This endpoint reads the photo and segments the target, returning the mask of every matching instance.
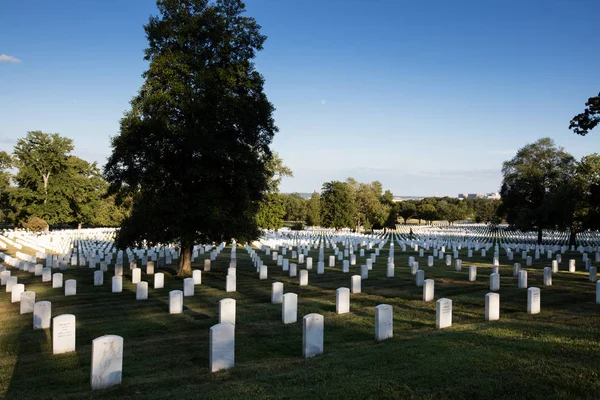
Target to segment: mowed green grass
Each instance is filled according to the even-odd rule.
[[[231,250],[226,248],[203,276],[194,297],[184,297],[184,314],[168,314],[168,291],[183,288],[182,280],[166,272],[165,289],[153,290],[153,277],[141,275],[149,284],[149,300],[137,301],[127,265],[122,294],[111,294],[112,265],[106,274],[104,287],[93,287],[93,270],[83,267],[70,267],[63,279],[77,279],[77,296],[65,297],[62,289],[53,289],[39,277],[11,269],[28,290],[36,291],[36,299],[52,301],[52,316],[69,313],[77,316],[77,352],[52,356],[51,330],[32,330],[32,314],[19,315],[19,305],[10,303],[10,293],[0,292],[0,397],[11,399],[81,399],[86,398],[152,399],[195,398],[220,399],[333,398],[356,399],[467,399],[490,398],[564,399],[600,397],[600,305],[595,305],[595,283],[590,283],[579,254],[566,254],[551,287],[543,287],[542,268],[551,264],[544,258],[529,268],[529,286],[541,287],[541,314],[526,314],[526,289],[517,289],[517,278],[512,276],[512,262],[501,256],[501,320],[494,322],[484,322],[484,296],[488,292],[493,250],[486,259],[466,257],[466,250],[462,249],[463,269],[460,273],[436,258],[434,267],[428,268],[426,258],[417,258],[427,278],[435,279],[435,299],[446,297],[453,300],[453,327],[442,330],[435,329],[435,302],[422,302],[422,288],[417,288],[408,267],[408,256],[419,256],[414,252],[403,253],[396,245],[395,278],[385,278],[387,245],[362,285],[362,294],[351,294],[351,313],[342,315],[335,314],[335,289],[350,286],[351,275],[359,274],[365,258],[360,257],[349,273],[342,273],[340,260],[323,275],[316,275],[318,250],[311,251],[315,266],[309,273],[309,287],[299,287],[297,278],[289,278],[268,255],[261,254],[269,269],[269,279],[260,281],[244,248],[237,248],[237,293],[225,293],[225,277]],[[123,385],[100,391],[90,391],[91,341],[107,333],[124,337]],[[218,301],[229,296],[237,300],[235,367],[227,372],[209,373],[209,328],[218,322]],[[325,317],[324,354],[311,359],[302,359],[302,316],[318,312]],[[283,281],[285,291],[299,294],[298,323],[285,325],[281,321],[281,305],[270,304],[271,283]],[[394,338],[378,343],[374,339],[374,307],[385,302],[394,308]],[[468,265],[478,265],[477,282],[468,282]],[[570,257],[578,260],[578,273],[565,272]],[[201,269],[204,255],[194,265]]]

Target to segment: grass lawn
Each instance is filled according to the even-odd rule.
[[[184,314],[168,315],[168,291],[183,288],[183,281],[165,271],[165,289],[154,290],[152,276],[141,275],[149,284],[149,300],[137,301],[128,266],[124,266],[123,293],[111,294],[112,265],[105,274],[103,287],[93,287],[93,271],[85,267],[68,267],[63,279],[77,279],[77,296],[64,297],[64,289],[53,289],[39,277],[11,269],[28,290],[36,291],[36,300],[52,301],[52,316],[69,313],[77,316],[77,352],[52,356],[51,330],[32,330],[32,314],[20,315],[18,303],[10,304],[10,294],[0,290],[0,399],[76,399],[99,398],[182,399],[195,398],[220,399],[333,398],[356,399],[445,399],[512,398],[545,399],[600,398],[600,305],[595,305],[595,284],[589,281],[579,254],[564,254],[559,273],[553,275],[553,286],[543,287],[543,267],[551,264],[545,257],[528,269],[529,286],[541,287],[541,314],[527,315],[527,289],[518,289],[511,262],[501,255],[500,321],[484,322],[484,296],[488,293],[493,249],[485,260],[466,257],[466,249],[461,250],[463,269],[460,273],[436,258],[434,267],[428,268],[426,260],[413,251],[404,253],[396,246],[394,278],[385,278],[387,245],[362,285],[363,294],[352,294],[350,314],[335,314],[335,289],[350,286],[351,275],[360,274],[361,256],[348,274],[341,273],[341,261],[321,275],[316,274],[318,250],[311,250],[314,268],[309,272],[309,286],[299,287],[297,278],[288,278],[270,257],[260,254],[269,268],[269,279],[260,281],[244,248],[237,248],[237,293],[224,292],[230,249],[226,248],[203,276],[194,297],[184,297]],[[212,375],[208,369],[209,328],[218,322],[218,301],[229,296],[237,300],[235,368]],[[90,388],[91,341],[107,333],[124,337],[123,385],[93,393]],[[453,300],[453,327],[435,330],[435,302],[422,302],[422,288],[417,288],[406,259],[415,256],[427,278],[435,279],[435,299],[446,297]],[[324,354],[311,359],[302,359],[302,317],[312,312],[325,315]],[[284,292],[298,293],[298,323],[285,325],[281,321],[281,305],[270,304],[271,283],[276,281],[284,282]],[[378,343],[374,339],[374,307],[385,302],[394,308],[394,338]],[[477,282],[468,282],[468,265],[478,265]],[[578,259],[578,273],[566,273],[569,257]],[[201,269],[204,255],[194,265]],[[327,248],[325,260],[333,253]]]

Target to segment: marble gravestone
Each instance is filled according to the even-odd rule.
[[[143,281],[136,283],[136,300],[147,300],[148,298],[148,282],[144,281]]]
[[[375,307],[375,341],[381,341],[393,337],[393,309],[391,305],[385,304],[381,304]]]
[[[164,288],[164,273],[160,272],[154,274],[154,279],[153,288],[156,289],[160,289]]]
[[[107,335],[97,338],[92,341],[91,390],[98,390],[121,384],[122,376],[123,354],[123,338],[116,335]]]
[[[37,294],[33,291],[25,291],[21,294],[20,303],[20,314],[26,314],[31,313],[34,311],[34,307],[36,295]]]
[[[113,276],[112,279],[112,293],[121,293],[122,291],[122,276]]]
[[[350,312],[350,289],[343,287],[336,290],[336,314],[342,314]]]
[[[77,284],[76,280],[72,279],[71,279],[64,281],[65,292],[65,296],[69,296],[76,295],[77,289],[76,291]]]
[[[25,290],[25,285],[23,284],[16,284],[12,287],[11,296],[11,303],[16,303],[21,301],[21,296],[22,294]]]
[[[360,293],[361,293],[361,285],[362,277],[359,275],[353,275],[351,278],[351,293],[355,294]]]
[[[169,292],[169,313],[172,314],[179,314],[183,312],[183,292],[180,290],[173,290]]]
[[[434,280],[432,279],[427,279],[424,281],[423,290],[423,301],[427,301],[425,302],[432,301],[434,298]]]
[[[500,295],[497,293],[487,293],[485,296],[485,321],[494,321],[499,320],[500,312]]]
[[[551,286],[552,284],[552,268],[550,267],[546,267],[544,268],[543,277],[543,282],[545,286]]]
[[[103,284],[103,280],[104,272],[101,270],[98,270],[94,271],[94,286],[102,286]]]
[[[193,278],[185,278],[183,283],[184,283],[183,293],[184,297],[189,297],[194,296],[194,283]]]
[[[230,324],[235,326],[236,320],[236,300],[231,298],[226,298],[219,301],[219,324],[226,323]]]
[[[316,356],[323,353],[324,343],[324,316],[316,313],[312,313],[303,317],[303,357],[308,358]]]
[[[500,290],[500,275],[497,273],[493,273],[491,274],[490,275],[490,291],[494,292]]]
[[[282,282],[273,282],[272,285],[271,303],[274,304],[281,304],[283,300],[283,291],[284,287]]]
[[[194,280],[194,285],[200,285],[202,282],[202,271],[200,270],[193,270],[192,274],[193,282]]]
[[[452,326],[452,300],[445,298],[440,298],[436,303],[436,329],[443,329]]]
[[[527,289],[527,312],[530,314],[538,314],[540,311],[540,289],[536,287],[531,287]]]
[[[209,347],[209,368],[212,373],[232,368],[234,366],[235,352],[235,329],[234,325],[226,323],[221,323],[211,327],[210,330]]]
[[[224,290],[228,293],[237,291],[237,276],[235,275],[227,275],[226,278],[226,290]]]
[[[287,293],[283,295],[282,306],[282,320],[284,324],[289,324],[297,322],[297,304],[298,298],[297,294],[293,293]]]
[[[141,269],[139,268],[134,268],[132,271],[132,283],[135,284],[139,283],[141,280]]]
[[[521,270],[519,271],[518,280],[518,288],[522,289],[526,289],[528,285],[527,284],[527,270]]]
[[[59,354],[76,351],[76,319],[75,315],[69,314],[63,314],[53,318],[52,323],[52,336],[53,354]]]
[[[50,328],[51,322],[51,303],[48,301],[41,301],[34,303],[33,316],[33,330],[42,329],[46,329]]]
[[[63,286],[63,274],[61,273],[54,273],[52,277],[52,288],[62,288]]]
[[[469,269],[469,281],[472,282],[476,281],[477,273],[477,267],[475,266],[470,266]]]
[[[307,286],[308,284],[308,270],[300,270],[299,277],[299,286]]]

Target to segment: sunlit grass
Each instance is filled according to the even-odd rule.
[[[142,276],[149,284],[149,300],[137,301],[127,265],[124,269],[123,293],[111,294],[112,267],[105,275],[103,287],[93,287],[93,271],[83,266],[64,271],[64,279],[77,279],[77,296],[69,297],[27,273],[12,271],[28,289],[36,291],[36,300],[51,300],[53,316],[72,312],[77,318],[77,353],[52,356],[50,331],[32,331],[32,314],[20,315],[18,304],[10,304],[10,295],[0,290],[0,397],[13,399],[80,398],[210,398],[219,399],[242,398],[431,398],[597,398],[600,391],[600,305],[595,305],[595,287],[583,270],[573,274],[564,271],[570,257],[580,259],[580,254],[564,254],[560,273],[554,274],[551,288],[542,285],[542,269],[551,264],[547,259],[535,260],[529,271],[528,284],[542,288],[540,315],[526,314],[526,289],[517,289],[517,278],[512,276],[512,262],[524,263],[516,256],[514,262],[501,257],[500,321],[484,322],[484,296],[488,292],[492,257],[466,259],[466,249],[460,250],[464,268],[458,273],[436,257],[434,267],[427,267],[427,258],[412,252],[402,253],[397,245],[395,278],[385,278],[386,246],[362,286],[362,294],[351,294],[350,314],[335,314],[335,289],[350,286],[350,276],[359,274],[365,258],[357,256],[357,266],[350,266],[350,273],[342,273],[340,260],[323,275],[316,275],[318,251],[311,251],[314,268],[309,273],[309,287],[299,287],[297,278],[289,278],[269,256],[261,256],[269,267],[269,280],[260,281],[244,249],[237,248],[237,293],[224,292],[230,249],[226,249],[204,274],[193,298],[184,297],[184,314],[168,315],[168,291],[183,288],[183,281],[165,272],[165,289],[153,290],[153,277]],[[218,301],[228,296],[237,300],[236,368],[211,375],[208,369],[208,330],[218,322]],[[100,392],[90,392],[91,340],[106,333],[125,337],[123,385]],[[422,288],[417,288],[406,262],[411,255],[416,257],[427,278],[435,279],[435,298],[447,297],[453,300],[453,327],[441,331],[435,329],[435,302],[422,302]],[[302,359],[302,316],[314,312],[325,315],[325,353],[313,359]],[[271,282],[284,282],[284,292],[299,293],[298,324],[284,325],[281,321],[281,306],[270,304]],[[384,302],[394,307],[394,338],[377,344],[374,339],[374,307]],[[478,265],[477,282],[468,282],[468,266]],[[201,269],[202,258],[195,265]]]

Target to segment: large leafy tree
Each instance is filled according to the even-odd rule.
[[[130,192],[134,198],[131,215],[124,221],[117,237],[117,245],[121,247],[178,241],[182,246],[178,274],[182,276],[191,274],[191,254],[194,243],[229,239],[250,240],[260,235],[256,215],[260,204],[269,188],[270,173],[265,165],[273,158],[269,146],[277,129],[272,116],[274,109],[263,91],[264,78],[256,71],[252,61],[256,52],[262,49],[266,38],[253,18],[244,16],[245,6],[241,0],[158,0],[159,15],[151,17],[145,29],[149,45],[144,55],[150,67],[144,74],[145,81],[120,125],[120,134],[111,139],[113,151],[104,169],[112,190]]]
[[[49,212],[45,209],[48,204],[51,181],[55,176],[68,168],[67,164],[69,153],[74,149],[72,140],[55,133],[50,134],[39,131],[29,131],[25,137],[18,140],[13,151],[16,167],[20,170],[15,179],[20,187],[31,191],[25,195],[31,202],[41,206],[41,212]]]
[[[285,208],[285,214],[284,219],[288,221],[305,221],[306,217],[307,209],[307,205],[308,201],[303,198],[299,193],[292,193],[287,195],[283,195],[283,197]]]
[[[310,226],[317,226],[321,225],[321,202],[319,193],[315,192],[314,191],[307,203],[306,208],[306,224]]]
[[[568,185],[574,174],[576,164],[574,158],[561,147],[557,147],[550,138],[543,138],[533,143],[525,146],[519,150],[513,159],[503,162],[503,181],[501,190],[502,204],[498,212],[505,216],[508,223],[520,229],[527,230],[536,230],[538,234],[538,243],[542,243],[542,230],[556,227],[562,224],[563,218],[560,204],[556,201],[560,188]]]
[[[411,201],[402,201],[404,202],[400,202],[398,206],[399,210],[399,214],[403,219],[406,225],[407,221],[417,214],[417,207],[415,203]]]
[[[267,188],[263,199],[260,203],[256,218],[258,226],[264,229],[280,229],[283,225],[283,220],[285,216],[286,210],[285,202],[283,196],[279,192],[279,186],[283,177],[293,177],[291,169],[284,165],[282,160],[277,153],[273,153],[272,158],[265,164],[269,177]]]
[[[586,109],[581,113],[577,115],[571,120],[570,124],[569,129],[571,129],[576,133],[583,136],[587,134],[591,130],[597,126],[600,122],[600,92],[597,96],[589,98],[585,105]]]
[[[325,227],[339,228],[352,227],[355,222],[354,218],[356,211],[352,190],[348,183],[337,181],[323,183],[320,200],[321,210],[321,224]]]

